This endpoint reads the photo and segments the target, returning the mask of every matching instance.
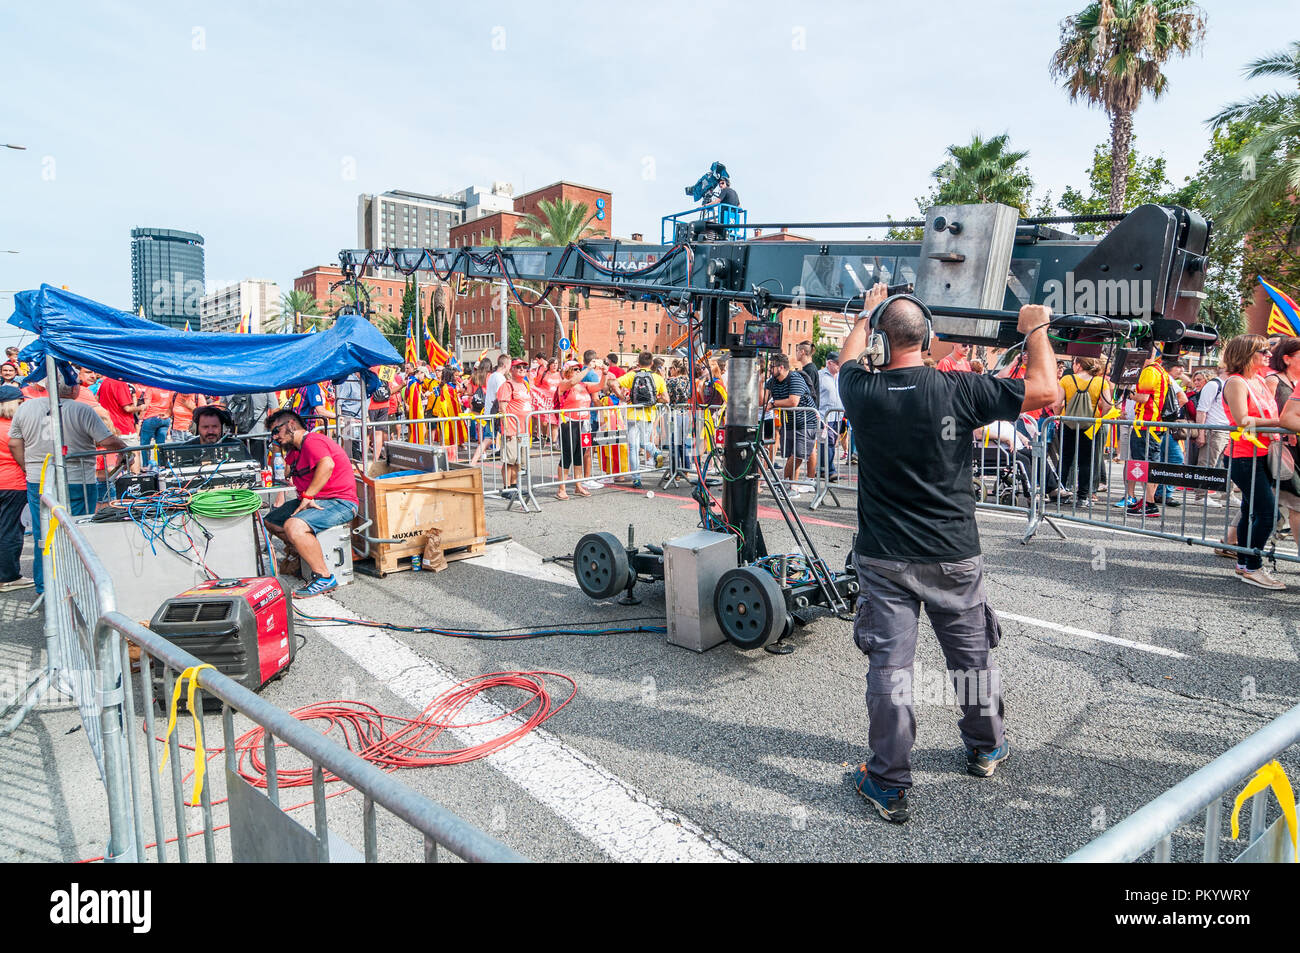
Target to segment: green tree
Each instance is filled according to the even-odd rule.
[[[1166,161],[1163,156],[1143,156],[1136,150],[1134,138],[1130,143],[1130,152],[1125,190],[1125,212],[1146,203],[1189,205],[1190,197],[1186,187],[1180,190],[1167,178]],[[1059,205],[1069,215],[1103,215],[1111,212],[1113,153],[1106,142],[1094,147],[1092,162],[1088,171],[1088,185],[1086,190],[1067,185],[1061,197]],[[1069,228],[1081,234],[1101,235],[1108,230],[1108,223],[1079,223]]]
[[[1022,216],[1027,215],[1033,181],[1022,165],[1030,153],[1008,149],[1009,135],[1005,133],[986,139],[976,132],[967,145],[949,145],[946,161],[931,173],[939,183],[931,204],[960,204],[1001,203],[1018,209]]]
[[[379,314],[374,319],[375,326],[390,344],[401,354],[405,354],[406,330],[406,323],[402,316],[398,315]]]
[[[1186,56],[1205,36],[1205,18],[1200,8],[1189,0],[1094,0],[1079,13],[1062,20],[1060,43],[1051,60],[1050,74],[1064,84],[1072,100],[1100,106],[1111,119],[1111,166],[1124,172],[1112,178],[1108,206],[1110,213],[1121,213],[1126,207],[1127,174],[1133,126],[1133,114],[1147,91],[1156,100],[1166,91],[1167,79],[1161,68],[1173,55]]]
[[[320,329],[319,320],[323,315],[320,304],[310,292],[302,290],[295,290],[282,294],[280,301],[280,315],[283,319],[282,326],[286,333],[306,332],[311,326]]]
[[[518,222],[516,228],[522,243],[552,246],[565,246],[582,238],[605,233],[600,229],[591,224],[596,218],[597,213],[590,210],[586,204],[563,199],[553,201],[544,199],[538,203],[538,212],[530,213]]]
[[[1287,194],[1260,208],[1240,225],[1230,213],[1239,207],[1243,156],[1250,155],[1262,127],[1247,120],[1236,120],[1216,130],[1189,186],[1188,206],[1199,209],[1214,221],[1207,267],[1206,296],[1201,312],[1226,336],[1242,331],[1241,302],[1252,300],[1258,288],[1257,275],[1291,289],[1300,288],[1300,260],[1295,253],[1294,240],[1297,206]]]
[[[1234,230],[1251,230],[1275,216],[1281,205],[1292,210],[1291,223],[1284,244],[1294,251],[1300,250],[1300,206],[1293,201],[1300,195],[1300,44],[1300,40],[1284,50],[1270,54],[1249,64],[1247,79],[1276,76],[1291,80],[1292,90],[1262,94],[1226,106],[1209,121],[1216,131],[1249,131],[1249,138],[1242,142],[1237,169],[1224,169],[1214,184],[1221,218],[1215,223]]]
[[[513,358],[523,358],[525,354],[522,329],[517,319],[515,308],[509,306],[507,318],[508,352]]]
[[[399,309],[400,322],[405,326],[406,322],[414,319],[417,310],[416,287],[414,279],[408,277],[404,283],[404,290],[402,299]]]

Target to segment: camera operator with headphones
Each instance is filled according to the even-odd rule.
[[[971,480],[973,429],[1049,405],[1058,395],[1054,360],[1046,331],[1052,313],[1046,306],[1028,305],[1020,310],[1018,328],[1026,337],[1028,372],[1022,381],[926,368],[922,356],[932,337],[931,314],[924,304],[910,295],[889,296],[885,284],[875,284],[842,350],[839,389],[859,458],[858,525],[853,558],[860,585],[854,640],[869,660],[866,695],[872,760],[856,767],[854,785],[884,819],[900,824],[909,818],[910,754],[916,732],[912,701],[912,678],[920,609],[924,605],[954,680],[963,714],[959,724],[969,774],[988,778],[1010,754],[1003,732],[1000,674],[991,653],[1001,634],[996,616],[986,602]],[[878,373],[870,373],[858,360],[864,356]]]

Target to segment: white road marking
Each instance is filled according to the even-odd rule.
[[[629,862],[747,862],[747,857],[625,782],[543,728],[530,733],[510,747],[483,759],[615,860]],[[415,652],[411,647],[380,630],[352,625],[323,625],[314,630],[417,709],[422,709],[435,697],[462,679]],[[491,724],[456,729],[451,733],[465,744],[482,743],[500,735],[510,723],[521,723],[515,716]],[[296,601],[307,613],[355,619],[360,616],[326,596]],[[485,722],[500,717],[506,710],[480,696],[458,715],[462,722]]]
[[[1007,612],[997,609],[997,613],[1000,618],[1012,620],[1024,624],[1056,631],[1067,634],[1118,645],[1154,654],[1177,658],[1189,658],[1185,654],[1161,646],[1129,640],[1104,634],[1089,631]]]
[[[542,556],[516,541],[510,540],[486,547],[481,556],[462,562],[467,566],[476,566],[577,588],[578,584],[570,564],[546,563],[542,561]]]

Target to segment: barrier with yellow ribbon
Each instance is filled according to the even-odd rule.
[[[1266,789],[1271,789],[1279,801],[1288,829],[1293,849],[1293,862],[1300,860],[1300,850],[1297,841],[1298,835],[1297,824],[1296,799],[1286,774],[1279,762],[1275,760],[1262,766],[1251,780],[1235,799],[1230,821],[1232,837],[1235,841],[1239,834],[1239,814],[1246,799]]]
[[[1112,408],[1103,415],[1096,418],[1095,423],[1085,431],[1085,437],[1090,440],[1094,438],[1097,431],[1103,425],[1105,421],[1118,418],[1122,415],[1119,408],[1112,406]]]
[[[163,740],[164,748],[159,767],[160,775],[169,760],[169,743],[177,721],[177,710],[183,682],[189,680],[187,704],[194,722],[195,734],[195,782],[191,801],[188,806],[199,806],[201,793],[206,769],[206,756],[203,739],[201,714],[195,710],[195,693],[197,686],[197,672],[204,668],[216,670],[212,664],[205,663],[185,669],[175,680],[166,734]]]
[[[1262,450],[1267,451],[1267,446],[1261,442],[1253,431],[1243,427],[1240,427],[1230,432],[1229,436],[1235,442],[1244,440],[1253,444]]]

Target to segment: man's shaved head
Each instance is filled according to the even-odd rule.
[[[906,299],[898,299],[888,304],[877,323],[877,327],[889,340],[891,353],[900,353],[919,348],[926,336],[926,321],[923,311],[917,303]]]

